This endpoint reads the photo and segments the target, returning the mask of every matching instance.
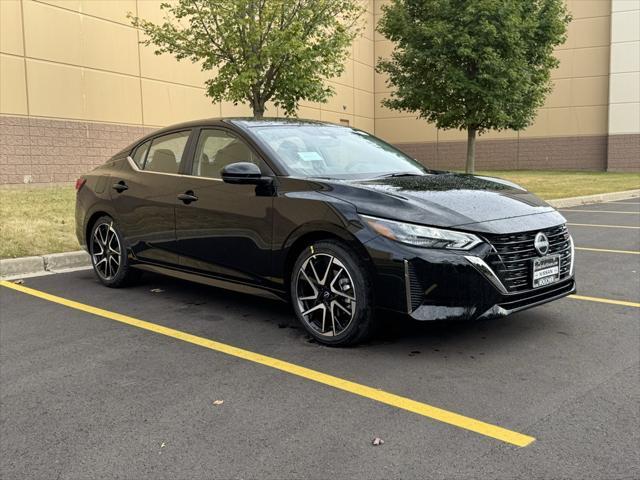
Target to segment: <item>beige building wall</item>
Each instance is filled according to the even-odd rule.
[[[375,59],[374,55],[373,0],[361,0],[366,8],[364,15],[362,35],[356,39],[351,47],[349,56],[345,63],[345,70],[341,76],[327,81],[335,90],[334,96],[326,103],[301,102],[298,117],[343,124],[347,124],[374,133],[374,93],[373,79]],[[265,115],[272,115],[270,111]]]
[[[204,81],[210,76],[188,61],[178,62],[170,55],[155,56],[153,49],[139,44],[142,34],[130,25],[127,12],[158,22],[163,18],[159,0],[0,0],[0,118],[2,129],[2,152],[0,158],[0,183],[30,183],[70,181],[144,133],[162,126],[196,118],[252,115],[246,104],[236,106],[229,102],[213,103],[205,96]],[[336,93],[327,104],[303,103],[299,113],[303,117],[347,124],[374,132],[373,105],[373,0],[362,0],[367,7],[364,34],[353,43],[342,75],[329,81]],[[279,117],[281,113],[271,104],[266,115]]]
[[[608,156],[609,167],[618,170],[636,170],[640,161],[640,85],[640,0],[612,0],[611,9],[611,48],[609,82],[609,112],[608,125],[609,131]]]
[[[152,48],[139,45],[141,33],[131,26],[126,16],[128,12],[159,22],[164,18],[159,6],[162,0],[1,0],[2,36],[0,44],[2,67],[1,113],[158,127],[194,118],[252,114],[249,108],[225,102],[213,104],[205,95],[204,82],[210,75],[188,61],[177,62],[171,55],[156,56]],[[354,42],[342,75],[329,81],[336,93],[327,104],[304,104],[300,115],[334,122],[347,121],[352,125],[373,131],[373,1],[364,1],[368,8],[363,36]],[[272,105],[267,115],[280,116],[279,110]]]
[[[69,182],[144,133],[165,125],[196,118],[250,115],[249,107],[225,102],[213,104],[205,95],[204,82],[209,76],[189,61],[177,62],[171,55],[154,56],[153,48],[140,45],[141,33],[129,24],[128,11],[150,20],[161,21],[160,0],[0,0],[0,183]],[[562,64],[554,73],[555,88],[533,126],[522,132],[491,133],[481,137],[478,148],[479,168],[560,168],[607,169],[607,155],[620,157],[613,167],[623,169],[637,169],[637,147],[638,79],[638,0],[566,0],[574,16],[567,43],[556,52]],[[394,47],[374,30],[384,0],[362,0],[366,6],[364,32],[352,45],[342,76],[328,80],[337,93],[325,104],[302,102],[298,116],[355,126],[374,133],[398,145],[434,168],[461,168],[464,157],[464,132],[441,131],[414,116],[387,110],[379,103],[389,92],[384,77],[373,70],[377,58],[387,56]],[[266,115],[282,116],[276,107],[270,106]],[[619,142],[607,149],[609,132]]]
[[[2,153],[0,157],[0,183],[17,183],[70,181],[145,132],[167,125],[196,118],[252,115],[246,104],[236,106],[229,102],[213,103],[205,96],[204,81],[210,76],[188,61],[178,62],[170,55],[155,56],[153,48],[140,45],[141,33],[130,25],[127,12],[158,22],[163,18],[159,0],[0,0],[0,118],[2,129]],[[374,132],[373,63],[373,0],[362,0],[367,10],[365,14],[366,28],[352,46],[342,75],[329,81],[336,93],[326,104],[302,103],[299,116],[350,125]],[[282,116],[272,104],[265,113],[271,116]]]

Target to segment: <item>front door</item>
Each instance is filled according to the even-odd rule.
[[[180,262],[176,249],[175,220],[175,208],[178,201],[176,179],[181,178],[178,174],[180,166],[191,130],[186,130],[156,137],[137,148],[133,155],[133,162],[124,164],[118,176],[113,176],[110,181],[112,203],[115,209],[117,220],[123,234],[126,245],[139,259],[159,264],[176,265]]]
[[[272,212],[273,198],[270,194],[253,185],[239,185],[224,183],[221,178],[221,170],[228,164],[239,162],[252,162],[258,164],[265,174],[271,174],[267,167],[244,141],[233,133],[223,129],[202,129],[199,134],[192,164],[191,176],[179,177],[179,190],[182,197],[176,208],[176,234],[181,267],[233,281],[265,286],[271,269]]]

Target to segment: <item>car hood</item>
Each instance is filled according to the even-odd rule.
[[[559,224],[565,219],[551,207],[533,194],[511,182],[495,178],[453,173],[440,173],[421,176],[393,177],[361,181],[327,181],[325,193],[353,204],[359,213],[369,215],[426,225],[446,227],[460,227],[464,230],[494,231],[500,220],[515,219],[532,215],[547,214],[543,224]],[[479,225],[485,222],[492,228],[483,228]],[[541,228],[535,220],[532,228]]]

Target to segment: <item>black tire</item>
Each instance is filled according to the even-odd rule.
[[[94,271],[100,282],[109,287],[116,288],[129,285],[140,279],[141,271],[131,268],[121,232],[114,219],[109,216],[102,216],[96,220],[91,229],[90,235],[87,243]]]
[[[290,284],[291,300],[297,318],[309,333],[320,343],[331,346],[346,346],[358,344],[370,337],[376,325],[372,283],[365,261],[347,245],[341,242],[332,240],[322,240],[309,245],[299,255],[292,268]],[[324,273],[318,272],[315,265]]]

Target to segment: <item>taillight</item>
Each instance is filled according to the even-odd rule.
[[[78,191],[83,187],[86,182],[86,179],[81,177],[76,180],[75,187],[76,191]]]

